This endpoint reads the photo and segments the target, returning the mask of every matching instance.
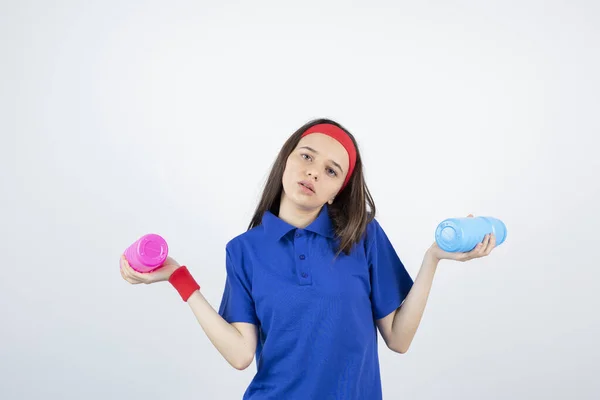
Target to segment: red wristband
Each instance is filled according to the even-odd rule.
[[[181,266],[175,270],[170,277],[169,281],[178,292],[181,297],[183,301],[187,301],[193,292],[200,289],[200,287],[194,279],[188,270],[186,266]]]

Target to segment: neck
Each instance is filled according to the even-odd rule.
[[[285,193],[282,193],[279,210],[279,218],[291,225],[302,229],[306,227],[315,220],[322,208],[311,209],[301,208],[294,204],[286,198]]]

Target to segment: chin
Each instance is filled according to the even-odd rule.
[[[287,194],[290,192],[284,189],[283,195],[287,201],[299,208],[306,209],[306,210],[313,209],[321,207],[323,203],[316,195],[310,196],[303,195],[302,193],[294,192],[293,191],[291,195]]]
[[[309,198],[301,195],[297,195],[297,196],[288,197],[288,199],[292,201],[295,205],[302,208],[311,209],[321,206],[321,202],[317,199],[313,197]]]

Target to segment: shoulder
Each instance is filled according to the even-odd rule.
[[[237,235],[232,238],[227,242],[226,247],[227,254],[231,257],[241,257],[242,253],[247,249],[251,247],[256,247],[257,244],[264,243],[264,227],[260,225]]]
[[[253,272],[252,261],[252,249],[256,249],[256,244],[265,241],[262,240],[264,231],[262,227],[258,226],[240,234],[232,238],[227,242],[225,247],[226,259],[226,268],[228,272],[237,276],[243,279],[250,279]]]
[[[366,242],[369,243],[376,239],[377,235],[383,232],[383,229],[380,223],[377,218],[373,217],[372,218],[367,224],[365,231],[365,237],[364,237]]]
[[[367,225],[365,232],[364,243],[365,249],[368,255],[373,249],[381,249],[390,246],[391,244],[387,235],[384,229],[381,224],[377,218],[373,218]]]

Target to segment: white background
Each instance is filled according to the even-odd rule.
[[[380,346],[384,399],[594,399],[600,396],[597,297],[600,164],[598,156],[600,89],[600,6],[594,1],[396,2],[277,2],[121,1],[85,2],[3,1],[0,7],[0,152],[1,159],[0,244],[3,257],[0,282],[0,399],[240,399],[255,371],[255,363],[242,373],[230,367],[208,340],[188,308],[168,283],[132,286],[122,280],[117,265],[122,250],[141,235],[154,231],[168,239],[172,256],[190,268],[213,307],[218,308],[225,280],[225,243],[246,229],[270,166],[285,139],[306,121],[320,116],[334,118],[356,135],[364,158],[367,181],[378,207],[378,218],[414,279],[440,220],[472,214],[502,218],[508,228],[508,240],[486,258],[463,263],[441,261],[423,319],[410,351],[402,356]]]

